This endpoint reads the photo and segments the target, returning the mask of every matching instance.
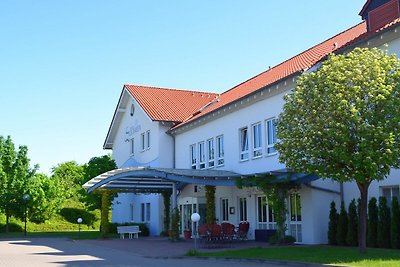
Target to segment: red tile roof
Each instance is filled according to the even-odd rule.
[[[351,42],[356,40],[360,36],[366,32],[366,23],[363,22],[315,46],[286,61],[244,82],[221,94],[219,101],[202,112],[197,115],[174,127],[177,128],[195,119],[211,112],[221,107],[237,100],[247,95],[273,83],[291,75],[306,70],[314,65],[331,53],[347,45]]]
[[[193,91],[172,89],[134,85],[125,85],[124,87],[136,100],[150,118],[155,121],[166,121],[181,122],[189,118],[194,114],[198,112],[212,102],[216,100],[219,95],[214,93]]]

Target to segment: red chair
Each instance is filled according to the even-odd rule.
[[[217,241],[221,240],[222,232],[222,230],[221,225],[216,224],[212,224],[211,226],[210,224],[210,239],[213,241]]]
[[[198,233],[200,240],[204,240],[206,241],[210,240],[210,235],[209,226],[207,224],[203,224],[198,227]]]
[[[249,222],[245,221],[247,222],[240,222],[239,224],[238,235],[238,239],[245,240],[247,240],[247,236],[249,229]]]
[[[222,235],[224,240],[232,241],[235,234],[235,226],[233,224],[229,223],[222,223],[221,225],[222,231]]]

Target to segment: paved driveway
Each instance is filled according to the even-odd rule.
[[[120,267],[125,266],[142,267],[147,266],[156,267],[179,266],[202,267],[223,267],[230,266],[234,267],[253,266],[283,266],[279,263],[252,262],[240,260],[225,260],[207,259],[189,258],[176,256],[168,257],[154,257],[147,255],[141,255],[133,250],[125,248],[137,240],[132,240],[112,243],[99,242],[93,241],[74,241],[62,238],[33,238],[26,239],[0,240],[0,267],[7,266],[74,266],[110,266]],[[292,264],[282,263],[286,266],[310,266],[301,264]],[[155,247],[147,247],[148,250],[159,250],[163,248]],[[114,245],[116,244],[124,244],[125,249]]]

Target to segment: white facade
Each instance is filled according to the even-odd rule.
[[[119,168],[128,167],[145,166],[184,169],[206,169],[227,170],[242,174],[262,173],[284,169],[285,165],[278,161],[278,155],[271,144],[271,126],[282,110],[284,103],[283,96],[294,89],[296,77],[289,77],[241,98],[206,116],[183,127],[170,131],[172,123],[152,121],[138,103],[127,91],[123,91],[117,110],[122,110],[117,125],[111,125],[116,128],[113,146],[113,156]],[[329,215],[329,208],[331,201],[335,201],[338,208],[342,196],[347,207],[352,198],[359,198],[359,191],[355,183],[340,184],[332,181],[322,179],[303,184],[296,190],[287,199],[289,213],[287,217],[288,233],[294,236],[299,243],[312,244],[327,243],[327,231]],[[234,186],[230,187],[216,186],[216,217],[218,223],[228,221],[236,225],[243,220],[250,222],[249,239],[255,238],[255,229],[274,229],[275,225],[272,214],[261,192],[254,188],[239,189]],[[161,197],[156,194],[149,195],[126,193],[119,195],[113,206],[113,222],[145,222],[149,224],[151,235],[157,235],[162,231],[163,202]],[[181,211],[181,220],[182,230],[191,227],[190,214],[196,210],[204,218],[205,206],[205,188],[201,185],[189,184],[178,193],[178,206]],[[390,53],[400,54],[400,30],[393,29],[357,44],[359,46],[377,47],[388,49]],[[399,194],[400,170],[392,170],[388,178],[380,182],[373,182],[370,187],[369,197],[377,197],[390,194]],[[135,112],[131,116],[132,104]]]
[[[145,166],[156,167],[166,167],[171,168],[173,163],[173,156],[171,152],[173,149],[173,138],[165,133],[170,128],[160,123],[152,121],[131,95],[124,90],[119,108],[125,110],[123,114],[116,133],[113,146],[113,157],[117,164],[118,168]],[[112,216],[112,221],[118,223],[128,223],[132,222],[141,223],[146,223],[149,227],[150,235],[159,235],[162,229],[164,206],[162,197],[158,194],[146,194],[120,193],[113,203]],[[163,151],[169,151],[169,153],[163,153]]]

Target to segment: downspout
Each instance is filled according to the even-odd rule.
[[[340,182],[340,201],[343,202],[344,200],[344,189],[343,182]]]

